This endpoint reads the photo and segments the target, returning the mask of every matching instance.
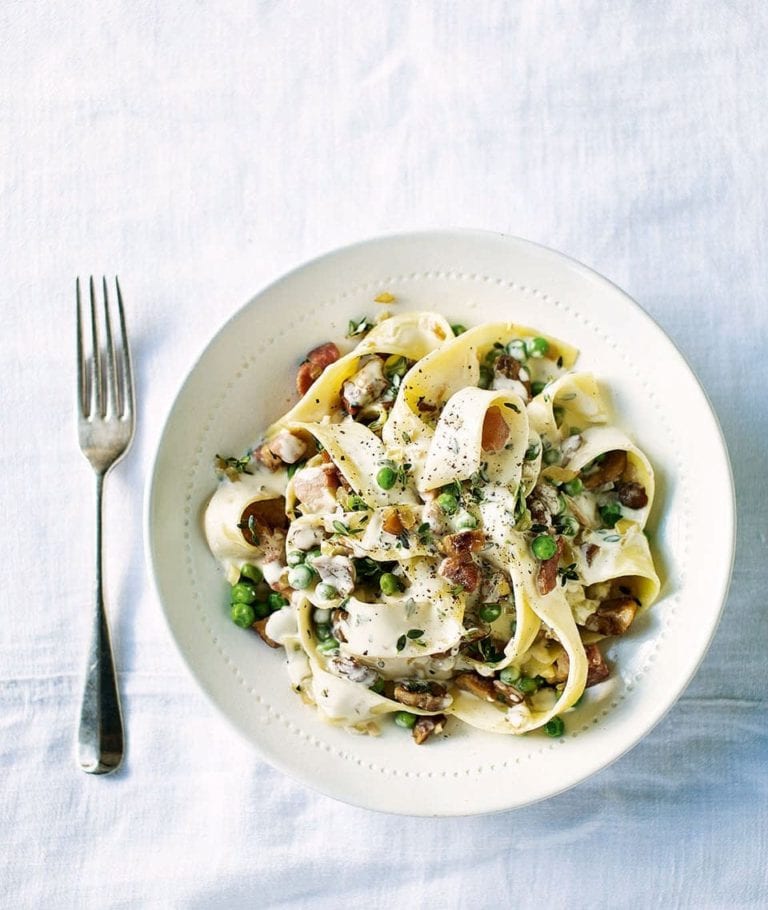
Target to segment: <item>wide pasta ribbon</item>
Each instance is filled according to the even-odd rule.
[[[623,514],[638,524],[641,529],[645,527],[653,502],[655,487],[653,470],[646,456],[624,433],[613,427],[591,427],[581,433],[582,444],[574,452],[566,466],[568,470],[577,473],[601,456],[613,451],[626,451],[627,466],[624,472],[624,479],[638,483],[643,486],[647,499],[647,504],[641,508],[633,509],[624,506]]]
[[[329,657],[319,652],[317,640],[313,632],[312,613],[314,608],[309,600],[301,594],[295,594],[293,609],[296,615],[298,639],[301,651],[306,655],[308,668],[301,678],[302,694],[319,709],[327,721],[333,724],[355,727],[363,731],[368,730],[368,723],[377,717],[403,710],[403,704],[387,697],[362,684],[329,669],[334,661],[343,661],[350,653],[346,647],[337,657]],[[409,706],[409,714],[428,715],[435,712]],[[294,636],[290,633],[285,637],[289,645],[295,641]],[[270,630],[275,619],[270,619]],[[365,665],[361,664],[362,671],[365,672]]]
[[[535,583],[537,564],[527,553],[527,545],[521,534],[516,544],[510,549],[510,573],[518,579],[533,613],[556,637],[568,655],[569,665],[568,677],[560,696],[544,709],[530,708],[523,704],[513,707],[485,702],[461,692],[457,694],[452,710],[455,715],[468,724],[492,732],[506,734],[521,734],[543,726],[554,717],[572,707],[584,691],[587,674],[587,662],[584,648],[568,602],[559,586],[543,597],[538,593]]]
[[[447,402],[439,419],[419,483],[420,492],[425,492],[456,481],[465,481],[483,469],[485,483],[492,482],[503,484],[516,490],[520,482],[525,453],[528,447],[528,422],[525,406],[520,397],[511,392],[465,388],[453,395]]]
[[[575,553],[576,567],[581,583],[586,586],[621,580],[622,584],[638,602],[641,610],[651,605],[657,598],[660,588],[660,581],[654,566],[647,538],[637,523],[630,521],[623,521],[614,529],[583,532],[583,544]]]
[[[532,426],[541,436],[556,440],[561,436],[567,437],[573,430],[579,431],[589,425],[605,423],[606,411],[602,396],[593,375],[588,373],[570,373],[561,377],[545,387],[528,405],[528,414]]]
[[[433,313],[409,313],[390,317],[373,328],[356,346],[353,350],[328,366],[295,406],[269,427],[265,435],[267,440],[274,438],[280,431],[294,424],[320,421],[324,418],[341,419],[345,413],[342,407],[341,394],[344,382],[352,377],[359,369],[361,358],[370,354],[395,355],[418,361],[447,342],[453,335],[450,325],[443,317]]]
[[[330,458],[355,492],[362,497],[369,506],[381,506],[417,502],[404,474],[405,483],[398,481],[389,489],[382,488],[377,482],[377,476],[381,468],[389,463],[387,452],[380,439],[367,427],[348,418],[341,423],[314,423],[294,424],[292,428],[306,431],[315,437],[322,445]]]
[[[239,566],[246,561],[251,561],[262,554],[260,548],[246,541],[241,525],[242,517],[248,507],[255,503],[272,501],[282,496],[282,484],[279,478],[264,471],[258,471],[253,475],[243,474],[235,481],[223,479],[207,505],[204,516],[204,530],[210,551],[224,568],[229,583],[235,583],[239,576]]]

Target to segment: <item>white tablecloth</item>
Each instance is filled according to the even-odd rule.
[[[761,2],[479,2],[174,2],[6,2],[0,5],[0,199],[2,472],[3,621],[0,627],[0,905],[10,908],[407,907],[764,907],[768,905],[768,736],[766,732],[766,490],[764,450],[768,433],[766,185],[768,21]],[[455,820],[404,819],[355,809],[309,791],[262,763],[208,705],[179,661],[149,585],[142,544],[142,493],[152,452],[179,381],[215,328],[263,284],[321,251],[390,229],[447,225],[485,227],[538,240],[585,261],[627,289],[669,332],[699,374],[719,414],[731,451],[740,507],[740,533],[731,595],[712,649],[682,700],[648,738],[613,766],[563,796],[513,813]],[[124,770],[110,778],[90,778],[74,768],[72,741],[85,657],[92,572],[92,475],[76,447],[73,420],[74,275],[120,273],[129,310],[141,413],[134,449],[109,481],[107,533],[111,614],[130,745]]]

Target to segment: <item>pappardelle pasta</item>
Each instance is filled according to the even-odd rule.
[[[611,671],[600,650],[600,639],[623,634],[658,595],[659,583],[644,530],[653,499],[654,475],[648,459],[609,419],[596,379],[574,369],[578,352],[563,341],[511,322],[485,324],[466,330],[435,313],[409,313],[349,324],[355,346],[343,356],[332,341],[312,350],[298,370],[299,403],[265,431],[261,443],[242,458],[216,458],[221,480],[205,511],[205,530],[210,548],[231,583],[231,618],[244,628],[253,628],[269,646],[285,648],[288,676],[295,691],[332,723],[374,734],[388,715],[420,744],[443,730],[449,715],[473,727],[501,734],[522,734],[538,729],[561,737],[570,711],[588,687],[604,681]]]

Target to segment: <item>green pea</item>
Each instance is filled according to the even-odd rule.
[[[350,511],[364,511],[368,509],[368,506],[364,499],[356,494],[350,494],[348,498],[348,507]]]
[[[332,636],[320,642],[317,647],[317,651],[322,654],[325,655],[338,651],[339,647],[339,642]]]
[[[541,447],[537,444],[531,444],[527,449],[524,456],[524,460],[527,462],[531,462],[535,460],[538,456]]]
[[[315,624],[327,624],[330,620],[331,612],[329,609],[321,608],[316,608],[313,612],[312,617]]]
[[[559,428],[565,416],[565,409],[560,406],[553,406],[553,416],[556,424]]]
[[[394,722],[399,726],[406,729],[412,729],[415,725],[417,718],[417,716],[405,711],[399,711],[394,714]]]
[[[599,511],[603,524],[604,528],[614,528],[616,524],[622,517],[622,509],[618,503],[610,503],[606,505],[599,507]]]
[[[294,567],[304,562],[305,556],[304,552],[298,551],[292,551],[287,553],[286,560],[288,567]]]
[[[565,732],[565,724],[562,718],[558,716],[555,716],[548,721],[545,726],[545,731],[549,737],[560,738]]]
[[[574,436],[578,435],[582,432],[582,428],[574,425],[569,428],[569,434],[570,436]]]
[[[394,595],[400,591],[400,583],[397,577],[391,573],[383,573],[380,578],[379,582],[382,593],[386,595]]]
[[[522,676],[516,681],[515,685],[523,694],[533,694],[540,688],[540,684],[537,678],[534,678]]]
[[[258,566],[248,563],[247,563],[240,567],[240,577],[247,579],[256,584],[260,583],[263,579],[263,574],[261,570]]]
[[[314,577],[314,573],[309,566],[302,564],[289,570],[287,578],[289,585],[293,588],[299,590],[303,590],[309,587],[312,582]]]
[[[506,684],[511,685],[515,685],[520,678],[520,673],[519,669],[509,666],[500,671],[499,675],[499,679]]]
[[[385,690],[385,681],[383,677],[378,677],[373,684],[369,686],[369,689],[379,695],[383,695]]]
[[[564,514],[567,508],[567,504],[564,497],[559,493],[557,497],[558,501],[558,509],[556,513],[558,515]]]
[[[578,477],[564,483],[562,488],[567,495],[572,496],[578,496],[583,490],[583,481]]]
[[[485,366],[480,366],[480,373],[478,385],[480,389],[489,389],[492,384],[494,376],[492,370]]]
[[[323,642],[333,637],[330,625],[326,623],[318,623],[315,629],[318,641]]]
[[[305,563],[311,564],[316,559],[322,557],[322,552],[320,548],[315,548],[306,553],[305,558]]]
[[[560,461],[561,457],[561,453],[559,449],[552,447],[544,451],[542,459],[545,465],[552,465]]]
[[[562,518],[560,522],[560,533],[568,537],[576,536],[579,530],[579,523],[573,516],[567,515]]]
[[[541,381],[533,381],[531,384],[532,393],[534,397],[538,395],[543,391],[546,386],[546,383]]]
[[[532,552],[537,559],[542,560],[546,560],[554,556],[557,550],[557,545],[553,537],[546,534],[542,534],[533,539],[531,546]]]
[[[457,520],[457,529],[476,529],[479,520],[469,513],[465,513]]]
[[[457,511],[459,504],[456,496],[451,493],[445,492],[438,495],[437,502],[442,511],[449,515],[453,514]]]
[[[268,603],[266,602],[257,602],[252,605],[257,620],[258,619],[263,619],[270,615],[272,611]]]
[[[274,612],[289,604],[289,600],[277,592],[271,592],[267,598],[267,603],[271,612]]]
[[[500,346],[496,347],[494,346],[485,354],[484,360],[488,365],[492,366],[495,362],[504,352],[504,348]]]
[[[549,350],[549,342],[543,337],[538,336],[530,339],[526,342],[526,350],[529,357],[538,358],[545,357]]]
[[[381,468],[377,474],[376,480],[379,487],[385,490],[391,489],[394,485],[396,481],[396,473],[393,468],[386,466]]]
[[[239,582],[232,586],[231,595],[232,602],[240,602],[248,604],[252,604],[256,599],[256,591],[253,585],[243,582]]]
[[[499,604],[489,603],[488,604],[484,604],[480,607],[479,614],[480,619],[487,623],[491,623],[497,619],[501,613],[501,607]]]
[[[321,583],[317,585],[316,590],[317,595],[323,600],[332,600],[338,598],[338,591],[334,585],[327,583]]]
[[[256,618],[253,607],[249,604],[244,602],[236,602],[231,605],[231,611],[230,613],[232,621],[241,628],[249,628],[254,622]]]
[[[526,343],[521,339],[514,339],[506,345],[506,350],[509,355],[520,361],[524,361],[527,360],[528,354]]]
[[[461,324],[453,324],[451,328],[455,336],[459,337],[458,336],[466,332],[467,330],[465,326]]]

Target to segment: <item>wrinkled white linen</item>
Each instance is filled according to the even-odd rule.
[[[13,908],[464,907],[765,907],[768,903],[765,567],[767,502],[762,466],[768,422],[765,393],[768,314],[765,228],[768,131],[765,102],[768,31],[764,6],[757,2],[426,2],[133,2],[52,4],[34,0],[0,5],[0,258],[3,280],[2,377],[3,622],[0,628],[0,905]],[[534,239],[586,261],[630,292],[670,333],[707,387],[730,445],[740,507],[740,535],[732,591],[714,646],[684,697],[647,739],[613,766],[566,794],[523,810],[486,818],[437,820],[388,817],[343,805],[309,791],[262,763],[208,706],[175,654],[144,569],[140,502],[152,452],[176,388],[194,358],[219,324],[268,280],[321,251],[390,229],[447,225],[485,227]],[[131,748],[125,769],[113,778],[91,779],[74,768],[73,736],[85,655],[91,577],[92,477],[76,446],[73,423],[73,278],[91,271],[121,274],[133,340],[141,414],[135,448],[109,481],[107,507],[108,573],[111,613]]]

